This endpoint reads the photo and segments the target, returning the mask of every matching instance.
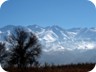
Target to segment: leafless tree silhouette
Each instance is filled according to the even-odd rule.
[[[0,62],[1,62],[3,57],[5,56],[3,55],[5,51],[5,43],[0,42]]]
[[[36,36],[36,35],[31,32],[26,31],[24,28],[16,28],[14,31],[14,33],[12,33],[7,37],[5,39],[9,44],[8,48],[9,46],[9,52],[10,50],[8,57],[9,57],[9,61],[8,59],[7,62],[9,66],[10,67],[14,67],[15,66],[21,68],[27,67],[30,66],[34,66],[38,64],[38,57],[40,57],[41,53],[41,45],[38,40]]]

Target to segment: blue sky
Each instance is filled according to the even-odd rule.
[[[74,28],[80,27],[85,28],[83,27],[88,27],[88,28],[92,27],[96,27],[96,9],[94,5],[90,2],[87,0],[10,0],[6,2],[5,2],[0,9],[0,27],[2,27],[8,25],[20,25],[24,26],[36,24],[44,27],[49,26],[56,25],[60,26],[64,28],[71,28],[76,27]]]

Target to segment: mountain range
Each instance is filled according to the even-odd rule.
[[[61,64],[79,63],[84,63],[88,62],[93,63],[95,62],[96,64],[96,29],[95,27],[91,28],[77,28],[65,29],[60,27],[56,25],[44,27],[42,27],[38,25],[30,25],[23,28],[27,28],[28,30],[33,32],[34,33],[35,33],[39,40],[42,45],[42,50],[43,50],[40,60],[41,63],[48,62],[48,63]],[[10,34],[14,28],[18,27],[19,26],[9,25],[1,28],[0,29],[0,40],[2,41],[4,36]]]

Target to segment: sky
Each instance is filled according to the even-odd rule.
[[[55,25],[57,25],[64,28],[75,28],[73,27],[77,28],[80,27],[84,28],[86,27],[90,28],[92,27],[96,27],[96,9],[94,5],[90,2],[87,0],[8,0],[8,1],[4,3],[0,9],[0,28],[5,26],[8,25],[17,25],[15,26],[20,25],[25,26],[32,25],[36,24],[43,27]]]

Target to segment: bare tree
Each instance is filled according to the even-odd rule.
[[[38,64],[38,58],[41,54],[41,45],[38,40],[36,36],[31,32],[26,31],[24,28],[16,28],[13,34],[12,32],[7,38],[6,36],[6,40],[9,44],[8,48],[9,47],[10,54],[9,52],[9,60],[7,61],[8,65],[13,67],[16,66],[20,68],[24,67],[33,66]]]
[[[5,51],[5,43],[0,42],[0,62],[1,62],[3,57],[5,56],[3,55]]]

